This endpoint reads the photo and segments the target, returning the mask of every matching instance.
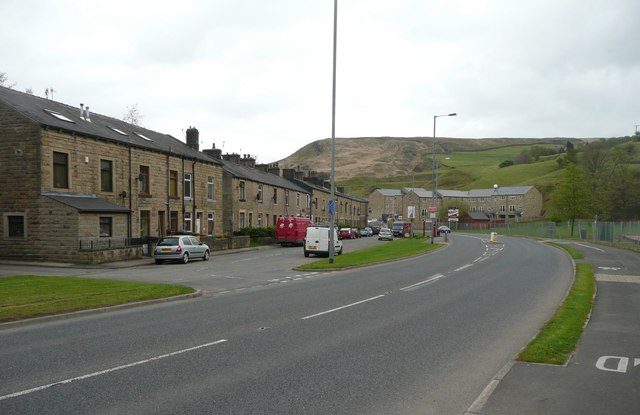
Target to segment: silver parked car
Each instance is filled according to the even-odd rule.
[[[378,240],[393,240],[393,235],[392,231],[388,228],[381,228],[378,234]]]
[[[174,235],[160,239],[155,249],[154,256],[155,263],[159,264],[164,261],[179,261],[185,264],[192,258],[201,258],[205,261],[209,260],[210,252],[208,245],[203,243],[193,236],[185,235]]]

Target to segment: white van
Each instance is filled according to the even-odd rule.
[[[304,256],[308,258],[310,254],[322,255],[329,256],[330,238],[330,228],[328,227],[309,226],[306,231],[306,235],[304,239]],[[338,237],[338,233],[335,227],[333,231],[334,243],[334,253],[340,255],[343,250],[343,243]]]

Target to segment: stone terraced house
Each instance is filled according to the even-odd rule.
[[[256,168],[254,158],[232,154],[222,155],[216,148],[199,151],[199,131],[191,126],[186,131],[186,143],[171,136],[92,112],[83,103],[76,107],[6,88],[0,86],[0,258],[79,263],[101,263],[148,255],[154,239],[173,233],[191,232],[201,235],[208,243],[222,246],[220,236],[226,236],[242,228],[273,226],[279,216],[308,216],[316,222],[328,220],[329,189],[297,180],[279,169]],[[367,201],[338,191],[336,195],[336,223],[362,227],[366,225]]]
[[[217,229],[217,221],[223,216],[222,195],[223,163],[197,151],[197,129],[187,130],[187,140],[192,147],[173,137],[92,112],[82,104],[75,107],[0,86],[0,213],[0,257],[63,262],[105,262],[140,256],[142,248],[133,240],[147,236],[157,237],[180,231],[189,231],[212,235]]]
[[[469,213],[481,213],[499,223],[525,221],[541,217],[543,200],[542,195],[534,186],[513,186],[511,187],[500,187],[493,189],[475,189],[466,191],[458,190],[438,190],[435,205],[438,209],[438,216],[440,221],[447,221],[447,213],[443,209],[449,207],[456,206],[460,208],[467,208]],[[404,188],[402,189],[377,189],[369,196],[370,218],[386,221],[397,219],[412,222],[414,226],[422,226],[422,222],[431,222],[429,207],[434,205],[432,192],[421,188]]]

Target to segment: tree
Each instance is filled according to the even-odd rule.
[[[568,161],[574,163],[578,162],[577,161],[577,150],[576,150],[574,145],[571,141],[567,141],[566,148],[567,155],[566,156]]]
[[[8,84],[9,80],[8,77],[5,72],[0,72],[0,86],[9,87],[7,88],[12,88],[16,85],[14,84],[16,83]]]
[[[587,177],[583,169],[575,164],[571,163],[566,167],[564,180],[560,182],[554,193],[554,204],[558,211],[560,218],[571,221],[571,237],[574,233],[575,220],[590,216],[592,212],[592,203],[593,201],[591,192],[589,191]]]
[[[123,121],[124,121],[137,126],[141,126],[141,122],[144,117],[139,112],[137,104],[133,104],[132,106],[127,107],[127,111],[123,116]]]
[[[608,201],[607,206],[608,206],[606,218],[613,220],[627,220],[640,217],[640,175],[636,174],[626,165],[622,165],[614,172],[606,193],[606,197]]]
[[[592,142],[585,146],[580,159],[580,165],[586,174],[587,186],[591,193],[594,213],[602,217],[606,217],[607,205],[608,200],[606,196],[608,185],[611,181],[615,165],[611,152],[605,142]]]

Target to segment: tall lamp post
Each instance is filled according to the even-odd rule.
[[[434,115],[433,118],[433,143],[432,174],[432,205],[435,209],[437,206],[437,184],[436,161],[436,121],[438,117],[444,117],[457,116],[457,113],[448,113],[450,114]],[[434,219],[432,232],[431,243],[435,242],[433,239],[435,235],[437,227],[437,217]]]
[[[494,228],[497,228],[497,223],[498,213],[497,202],[498,188],[499,188],[498,184],[494,184],[493,186],[494,190]]]
[[[335,239],[334,234],[335,220],[334,216],[335,210],[335,131],[336,85],[336,61],[337,39],[337,14],[338,0],[334,0],[334,16],[333,39],[333,72],[332,95],[332,120],[331,135],[332,133],[331,150],[330,197],[329,206],[330,223],[329,236],[329,263],[334,263],[335,245]]]

